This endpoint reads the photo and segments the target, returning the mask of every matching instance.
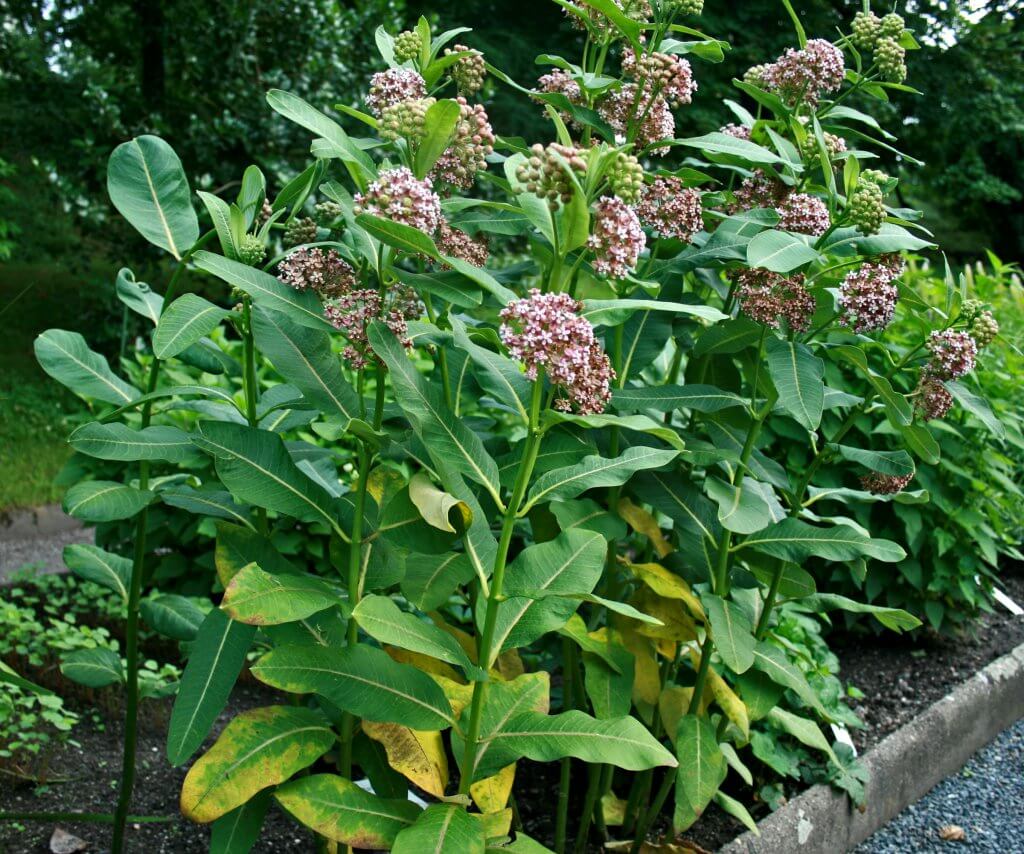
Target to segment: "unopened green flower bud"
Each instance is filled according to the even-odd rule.
[[[486,74],[486,65],[481,52],[469,49],[466,45],[456,44],[451,48],[445,50],[445,55],[456,54],[471,51],[470,55],[459,58],[451,67],[449,72],[450,76],[455,83],[459,94],[465,96],[472,95],[482,88]]]
[[[883,37],[878,41],[874,57],[880,74],[887,82],[899,83],[906,79],[907,73],[905,62],[905,50],[893,37]]]
[[[880,170],[872,169],[864,169],[859,176],[859,182],[870,182],[882,187],[889,181],[889,176]]]
[[[880,19],[879,32],[880,37],[898,39],[903,34],[905,27],[904,19],[898,14],[894,12],[885,15]]]
[[[425,134],[425,117],[428,109],[437,101],[433,98],[423,98],[406,100],[386,107],[382,110],[379,128],[380,135],[383,139],[394,140],[401,138],[412,140],[420,140]]]
[[[970,334],[979,348],[983,348],[991,344],[999,334],[999,327],[998,323],[990,311],[984,310],[978,313],[969,327]]]
[[[959,315],[959,319],[969,326],[974,321],[985,308],[985,303],[977,299],[966,299],[961,305]]]
[[[763,89],[766,88],[765,74],[768,70],[768,65],[764,64],[760,64],[751,67],[743,74],[743,82]]]
[[[289,246],[295,246],[314,242],[317,240],[318,230],[316,222],[312,218],[306,217],[293,220],[287,224],[284,233],[284,243]]]
[[[624,152],[618,152],[609,166],[607,173],[608,182],[614,195],[630,205],[635,204],[639,199],[644,187],[644,170],[637,158]]]
[[[395,39],[394,44],[394,52],[395,58],[401,61],[413,60],[419,57],[422,46],[422,38],[418,32],[411,30],[407,30],[398,34]]]
[[[241,245],[238,250],[238,260],[244,264],[255,267],[260,265],[265,257],[266,251],[263,242],[259,238],[254,235],[246,235],[243,239]]]
[[[341,206],[335,202],[329,201],[319,202],[315,207],[317,222],[326,227],[331,227],[335,221],[339,219],[343,214],[343,210]]]
[[[855,46],[862,50],[873,50],[878,40],[881,27],[881,21],[874,13],[861,11],[856,14],[853,20],[851,28],[852,32],[852,40]]]
[[[883,195],[882,191],[878,184],[872,181],[859,181],[850,198],[849,205],[849,211],[851,219],[859,232],[865,236],[877,233],[885,219],[885,213]]]
[[[559,202],[567,205],[573,196],[574,186],[568,171],[582,178],[586,174],[587,164],[583,149],[552,143],[545,147],[537,143],[531,147],[529,157],[517,167],[516,174],[517,180],[526,187],[527,191],[547,201],[552,210],[557,209]]]
[[[704,0],[665,0],[664,7],[671,9],[681,14],[688,15],[699,15],[703,12]]]

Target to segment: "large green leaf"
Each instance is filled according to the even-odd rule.
[[[235,502],[228,491],[215,489],[195,489],[185,486],[160,489],[159,498],[166,504],[199,515],[225,519],[253,529],[249,511],[246,507]]]
[[[787,273],[803,265],[817,260],[820,256],[805,240],[798,236],[784,231],[766,230],[755,236],[747,246],[747,262],[750,267],[766,269],[778,273]]]
[[[322,580],[310,574],[272,574],[263,570],[255,563],[249,563],[234,576],[226,587],[220,607],[234,620],[254,626],[275,625],[301,620],[313,614],[339,604],[339,597],[330,586]]]
[[[74,575],[100,585],[116,593],[123,600],[127,602],[133,564],[131,559],[106,551],[92,544],[76,544],[67,545],[63,551],[64,562]]]
[[[160,634],[178,641],[190,642],[195,640],[199,629],[204,621],[205,615],[204,611],[190,599],[177,594],[165,594],[154,598],[143,600],[140,605],[140,612],[145,623]]]
[[[906,451],[877,451],[850,446],[833,444],[826,447],[837,452],[844,459],[858,463],[870,469],[884,474],[896,476],[913,475],[915,468],[913,460]]]
[[[951,381],[946,383],[947,388],[954,398],[961,406],[979,419],[995,437],[1002,439],[1007,434],[1004,426],[994,414],[987,401],[982,397],[975,394],[960,381]]]
[[[725,408],[745,405],[746,401],[734,393],[709,385],[694,384],[682,386],[672,385],[630,387],[613,391],[612,406],[619,411],[650,409],[662,412],[671,412],[681,409],[689,409],[701,412],[716,412]]]
[[[449,552],[441,555],[419,554],[411,554],[406,561],[406,572],[401,582],[402,593],[417,607],[424,611],[436,609],[446,602],[453,592],[461,585],[468,583],[473,576],[473,567],[467,555],[459,552]]]
[[[538,593],[586,595],[593,590],[600,577],[607,548],[605,539],[596,532],[572,529],[563,532],[553,540],[529,546],[521,552],[507,568],[504,593],[507,598],[499,604],[493,636],[492,657],[502,649],[523,646],[564,625],[578,607],[578,601],[556,595],[537,599]],[[480,662],[488,668],[492,662]]]
[[[383,324],[378,322],[370,326],[369,339],[375,352],[388,366],[396,398],[408,417],[436,463],[443,467],[449,466],[484,486],[500,506],[499,483],[497,465],[485,448],[480,438],[461,419],[457,419],[443,401],[440,389],[426,381],[418,372],[394,334]]]
[[[96,458],[121,461],[156,460],[178,463],[194,458],[197,450],[189,435],[179,428],[170,426],[152,426],[141,429],[135,429],[118,422],[109,423],[91,422],[76,429],[67,440],[75,450]]]
[[[196,267],[217,277],[248,294],[257,305],[285,314],[298,324],[309,328],[328,331],[334,329],[323,314],[323,307],[314,292],[310,290],[299,291],[281,282],[273,276],[258,269],[207,251],[199,251],[192,257]]]
[[[211,831],[209,854],[248,854],[259,837],[265,815],[270,803],[270,792],[261,792],[241,806],[236,808],[215,821],[212,826]]]
[[[725,778],[727,771],[725,757],[718,743],[714,726],[706,717],[687,714],[679,718],[676,730],[676,745],[678,764],[676,777],[673,828],[677,833],[687,829],[704,811]]]
[[[98,688],[122,682],[124,678],[123,662],[117,652],[105,647],[97,647],[75,650],[62,657],[60,667],[61,674],[75,682],[91,688]]]
[[[336,743],[338,737],[320,712],[300,707],[271,706],[249,710],[237,715],[225,728],[213,746],[192,766],[182,786],[181,809],[184,815],[196,822],[207,823],[217,819],[246,802],[259,791],[289,779],[293,774],[310,765]]]
[[[198,446],[215,457],[218,476],[236,497],[246,502],[295,517],[318,519],[340,534],[336,501],[326,489],[297,467],[279,434],[232,423],[205,421],[200,423],[194,440]]]
[[[755,648],[753,666],[779,685],[792,690],[798,697],[824,717],[829,715],[816,691],[811,687],[803,673],[787,659],[785,652],[767,641],[759,641]]]
[[[576,497],[583,492],[596,487],[618,486],[626,482],[637,471],[659,468],[670,462],[678,456],[678,451],[657,449],[644,446],[632,446],[617,458],[605,458],[595,455],[584,458],[580,463],[548,472],[540,476],[531,488],[523,512],[538,503]]]
[[[786,514],[776,502],[774,506],[768,502],[761,488],[771,489],[748,478],[739,486],[709,475],[705,481],[705,489],[708,495],[718,506],[718,520],[725,529],[742,534],[750,534],[762,529],[772,522],[781,520]]]
[[[677,140],[678,144],[699,149],[708,154],[718,155],[719,154],[737,158],[751,164],[764,164],[769,165],[779,163],[781,159],[777,153],[747,140],[740,139],[720,132],[712,132],[699,137]]]
[[[366,719],[384,723],[396,723],[422,730],[435,730],[447,727],[453,722],[451,708],[441,688],[426,674],[414,667],[398,663],[380,649],[360,645],[339,650],[335,649],[289,646],[277,648],[262,658],[252,669],[252,674],[267,685],[293,693],[319,693],[336,705]]]
[[[327,332],[307,327],[294,322],[286,315],[257,307],[251,316],[257,345],[262,353],[269,358],[280,373],[301,392],[304,398],[328,417],[335,417],[348,421],[359,416],[360,409],[357,395],[343,375],[338,357],[332,352],[330,336]]]
[[[215,305],[197,294],[187,293],[177,299],[164,309],[153,336],[154,355],[161,359],[167,359],[178,354],[211,333],[230,312]]]
[[[115,375],[110,369],[105,358],[91,350],[80,334],[59,329],[51,329],[39,334],[34,343],[34,351],[39,364],[47,374],[82,397],[99,400],[120,406],[132,402],[142,393]]]
[[[466,653],[454,637],[433,624],[401,610],[391,599],[385,596],[369,595],[362,598],[353,613],[361,629],[381,643],[421,653],[458,666],[468,673],[483,675],[470,660]]]
[[[470,339],[465,324],[455,316],[451,320],[455,344],[467,354],[477,367],[476,379],[487,392],[497,401],[511,408],[525,422],[528,418],[528,409],[532,384],[515,362],[507,357],[484,348]]]
[[[120,483],[111,481],[82,481],[72,486],[65,494],[62,506],[67,514],[87,522],[107,522],[129,518],[135,515],[150,503],[154,493]]]
[[[542,415],[542,427],[546,429],[551,424],[571,423],[590,429],[605,429],[613,427],[643,433],[659,439],[679,451],[683,450],[685,446],[681,437],[674,429],[660,421],[656,421],[645,415],[620,415],[608,412],[587,415],[563,412],[549,408]]]
[[[324,837],[357,849],[386,850],[391,848],[398,834],[413,823],[421,813],[421,809],[408,800],[382,798],[365,790],[349,780],[333,774],[317,774],[292,780],[276,789],[274,797],[283,808],[302,824]]]
[[[498,731],[483,740],[493,752],[491,762],[499,755],[506,764],[524,756],[536,761],[549,762],[571,756],[587,762],[606,764],[634,771],[660,766],[676,767],[676,759],[654,738],[643,724],[631,717],[598,720],[577,709],[552,716],[534,712],[526,712],[515,715]]]
[[[769,372],[779,394],[779,405],[802,426],[811,431],[816,431],[821,422],[824,400],[824,364],[806,345],[772,337],[767,341],[767,357]]]
[[[118,146],[110,156],[107,172],[107,189],[112,202],[124,218],[150,242],[168,251],[179,260],[199,238],[198,220],[191,203],[188,181],[178,156],[166,142],[156,136],[144,135]]]
[[[449,99],[442,99],[429,106],[424,118],[424,133],[416,148],[414,162],[414,173],[421,179],[425,177],[448,146],[460,117],[460,107],[456,101]]]
[[[256,628],[230,620],[221,610],[215,608],[208,613],[200,627],[182,677],[169,722],[167,741],[167,756],[172,765],[181,765],[199,748],[226,704],[256,633]]]
[[[484,825],[478,817],[469,813],[461,805],[440,803],[429,806],[419,816],[413,825],[401,831],[395,839],[392,849],[393,854],[423,854],[428,851],[437,854],[484,854],[487,844]]]
[[[743,610],[735,603],[714,595],[706,593],[700,598],[711,626],[715,648],[726,665],[739,675],[753,666],[755,641],[753,627]]]
[[[683,315],[695,317],[712,323],[727,319],[727,315],[715,308],[704,305],[641,299],[602,300],[590,299],[584,302],[584,308],[581,314],[594,326],[618,326],[640,311],[666,312],[676,316]]]
[[[859,602],[837,594],[823,593],[817,593],[802,600],[802,604],[806,604],[811,609],[820,612],[825,612],[833,610],[842,610],[852,613],[869,614],[885,627],[897,633],[916,628],[921,625],[921,621],[916,617],[901,609],[873,605]]]
[[[866,556],[885,562],[897,562],[905,557],[905,551],[894,542],[882,539],[874,539],[847,525],[836,525],[830,528],[820,528],[798,519],[788,518],[765,529],[743,541],[742,548],[753,548],[757,551],[799,564],[809,557],[818,557],[833,561],[845,561]]]

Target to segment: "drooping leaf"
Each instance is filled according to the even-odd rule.
[[[400,773],[422,790],[438,798],[444,797],[448,779],[448,761],[442,734],[438,731],[423,731],[415,730],[397,724],[379,723],[363,720],[360,725],[362,730],[368,737],[381,744],[385,749],[388,765]]]
[[[197,633],[205,617],[205,613],[191,600],[183,596],[175,594],[165,594],[155,598],[143,600],[140,605],[140,612],[145,623],[159,633],[178,641],[192,641],[196,639]]]
[[[743,673],[753,665],[755,641],[753,627],[743,610],[735,603],[711,594],[705,593],[701,598],[710,623],[716,649],[724,662],[737,674]]]
[[[747,246],[747,263],[752,268],[762,268],[778,273],[788,273],[805,264],[815,261],[819,258],[818,252],[807,242],[796,235],[787,232],[770,229],[757,234]]]
[[[680,409],[689,409],[700,412],[715,412],[725,408],[745,405],[746,401],[737,395],[710,385],[693,384],[682,386],[670,385],[630,387],[613,391],[612,406],[619,411],[650,409],[662,412],[673,412]]]
[[[242,712],[230,721],[215,743],[190,769],[182,786],[181,808],[184,815],[199,823],[210,823],[245,803],[259,791],[289,779],[294,773],[308,766],[332,747],[337,737],[321,713],[301,707],[270,706]]]
[[[814,611],[825,612],[832,610],[842,610],[853,613],[869,614],[877,619],[884,627],[897,633],[916,628],[921,625],[921,621],[916,617],[901,609],[879,606],[857,602],[839,594],[817,593],[804,599],[804,603]]]
[[[122,461],[157,460],[178,463],[193,459],[196,453],[196,449],[189,435],[179,428],[170,426],[152,426],[141,429],[134,429],[118,422],[109,423],[91,422],[76,429],[67,440],[76,451],[101,459]]]
[[[166,142],[156,136],[142,135],[118,146],[110,156],[107,171],[107,189],[112,202],[121,215],[147,240],[171,253],[177,260],[199,239],[198,221],[191,203],[188,181],[178,156]]]
[[[828,528],[817,527],[801,520],[788,518],[751,536],[742,542],[742,548],[753,548],[760,552],[799,564],[811,556],[837,561],[849,560],[864,556],[885,562],[896,562],[905,558],[905,552],[900,546],[889,540],[871,538],[849,525],[838,525]]]
[[[105,358],[91,350],[80,334],[59,329],[49,329],[38,336],[34,343],[34,351],[39,364],[47,374],[82,397],[95,399],[120,406],[130,403],[140,397],[141,392],[115,375],[110,369]]]
[[[915,468],[912,458],[904,451],[875,451],[851,446],[834,444],[826,447],[837,452],[841,458],[858,463],[869,469],[885,474],[897,476],[910,475],[914,474]]]
[[[74,575],[100,585],[116,593],[123,600],[127,602],[133,564],[131,559],[106,551],[92,544],[76,544],[67,545],[63,551],[64,562]]]
[[[726,776],[727,770],[724,756],[719,746],[714,727],[706,717],[688,714],[679,718],[675,739],[678,763],[676,778],[673,828],[677,833],[687,829],[704,811]]]
[[[209,854],[248,854],[259,837],[265,815],[270,803],[270,792],[261,792],[241,806],[236,808],[215,821],[212,825]]]
[[[802,426],[811,431],[817,430],[822,416],[824,400],[824,362],[814,355],[806,345],[772,337],[767,341],[767,355],[769,372],[779,394],[779,405]]]
[[[120,301],[137,314],[147,319],[154,325],[158,322],[163,305],[163,298],[152,290],[148,284],[136,280],[133,272],[126,267],[119,270],[116,281],[116,292]]]

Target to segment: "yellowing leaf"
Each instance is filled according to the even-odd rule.
[[[438,798],[443,797],[448,780],[448,762],[441,733],[437,731],[418,731],[396,724],[386,724],[362,721],[362,729],[367,735],[383,745],[388,758],[388,764],[420,788]]]
[[[438,675],[455,682],[464,683],[465,679],[450,665],[435,658],[421,653],[390,646],[384,646],[384,650],[397,662],[411,665],[422,671],[432,675]]]
[[[449,679],[445,676],[427,671],[429,676],[441,687],[453,711],[453,715],[457,720],[466,707],[471,703],[473,691],[473,685],[469,685]]]
[[[608,792],[602,798],[601,802],[604,821],[607,826],[620,826],[624,823],[626,808],[626,801],[620,799],[612,792]]]
[[[654,625],[647,623],[637,623],[637,630],[640,634],[654,638],[660,638],[678,641],[689,641],[697,639],[697,628],[692,618],[678,599],[663,598],[648,588],[640,588],[629,603],[642,612],[658,619],[663,625]]]
[[[472,784],[470,788],[470,793],[474,801],[482,813],[492,813],[502,810],[506,807],[512,788],[515,776],[516,764],[512,762],[493,776],[480,780]],[[488,838],[497,835],[488,833]]]
[[[437,488],[424,473],[416,473],[409,482],[409,496],[412,503],[416,506],[424,520],[431,526],[443,531],[455,533],[468,528],[472,521],[472,512],[466,504],[448,493]],[[451,522],[452,513],[456,514],[460,527],[456,528]]]
[[[632,627],[620,629],[623,644],[633,655],[635,660],[634,681],[632,694],[634,703],[639,707],[644,706],[651,710],[657,705],[661,687],[661,681],[658,663],[650,640],[640,635]]]
[[[379,507],[383,507],[386,502],[386,498],[390,498],[404,486],[404,480],[401,474],[394,469],[386,466],[379,466],[370,472],[367,482],[367,490]]]
[[[650,539],[655,551],[659,558],[665,557],[674,550],[665,538],[654,516],[643,508],[635,504],[629,499],[624,497],[620,499],[618,506],[618,513],[634,530]]]
[[[661,693],[658,700],[658,707],[664,730],[674,744],[676,730],[679,719],[687,713],[692,698],[693,688],[672,685],[665,688]]]
[[[723,678],[713,668],[709,666],[707,674],[707,686],[713,699],[726,715],[743,733],[745,737],[749,739],[749,714],[746,706]],[[690,655],[694,668],[699,668],[700,654],[696,650],[690,649]]]
[[[502,810],[481,814],[478,818],[483,824],[485,835],[488,839],[499,839],[508,836],[510,831],[512,819],[512,811],[510,807]]]
[[[653,563],[644,564],[627,564],[632,572],[646,585],[654,592],[663,597],[682,601],[690,614],[702,621],[706,618],[700,601],[693,593],[684,579],[659,564]]]
[[[525,673],[525,667],[517,650],[511,649],[501,653],[495,662],[495,668],[502,678],[507,681],[510,681]]]

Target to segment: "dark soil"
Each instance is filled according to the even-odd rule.
[[[831,640],[840,657],[842,681],[855,685],[866,696],[853,707],[867,726],[851,735],[862,754],[994,659],[1024,642],[1024,617],[1014,617],[998,605],[996,612],[982,616],[970,637],[950,639],[924,633],[909,637],[892,635],[835,635]],[[71,777],[71,782],[53,783],[41,789],[0,780],[0,812],[111,811],[120,769],[121,732],[114,716],[103,730],[85,715],[73,734],[80,747],[68,747],[52,761],[52,776]],[[169,770],[164,753],[164,732],[169,709],[169,705],[150,708],[143,716],[134,814],[176,816],[173,823],[132,825],[129,850],[158,854],[186,854],[209,851],[209,829],[178,817],[178,797],[187,767]],[[516,807],[527,832],[549,845],[553,839],[555,806],[559,772],[559,763],[541,764],[523,762],[516,777]],[[49,851],[49,837],[58,826],[90,843],[88,852],[103,852],[109,845],[109,826],[68,822],[0,822],[0,854],[25,854]],[[254,852],[313,851],[312,835],[272,806]],[[713,805],[681,839],[697,851],[715,851],[745,830],[738,822]],[[215,736],[231,717],[246,709],[278,701],[278,695],[242,680],[214,730]],[[573,839],[588,781],[583,765],[574,762],[568,838]],[[1024,604],[1024,566],[1005,569],[1002,578],[1008,595]],[[667,808],[655,830],[667,830],[671,810]],[[756,819],[768,812],[761,803],[749,807]],[[749,792],[735,791],[733,795],[749,801]],[[624,786],[614,785],[616,793],[625,797]],[[619,838],[615,828],[609,828],[611,837]],[[602,851],[595,843],[587,851]]]

